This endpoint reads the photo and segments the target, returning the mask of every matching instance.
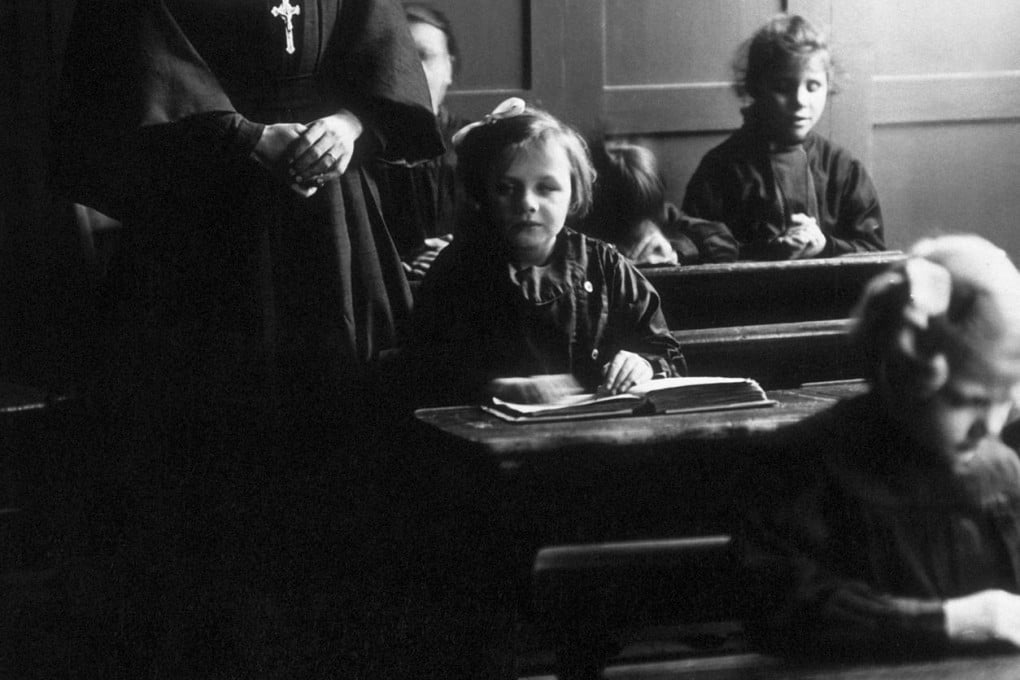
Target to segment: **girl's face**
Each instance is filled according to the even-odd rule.
[[[790,145],[802,143],[823,114],[828,94],[828,80],[825,55],[815,54],[805,60],[791,63],[766,79],[756,102],[773,142]]]
[[[508,247],[512,261],[521,266],[534,266],[544,264],[551,255],[557,236],[563,228],[570,211],[572,192],[572,167],[567,153],[561,144],[544,141],[512,151],[505,161],[505,168],[494,173],[487,184],[486,199],[489,216]]]
[[[945,385],[934,394],[916,406],[916,410],[905,418],[913,438],[926,448],[937,454],[955,471],[962,471],[973,458],[981,443],[988,437],[998,437],[1008,418],[1020,385],[1020,376],[989,376],[986,371],[965,370],[953,370]]]
[[[434,113],[437,113],[444,100],[448,87],[452,84],[453,66],[453,59],[449,52],[446,34],[440,29],[424,22],[412,22],[409,27],[423,66],[430,92]]]

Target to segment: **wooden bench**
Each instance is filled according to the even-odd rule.
[[[560,680],[595,680],[612,656],[620,650],[638,628],[667,621],[677,627],[678,640],[693,655],[731,653],[742,649],[741,620],[743,601],[739,568],[729,549],[731,539],[723,534],[649,541],[558,546],[540,549],[533,568],[533,600],[538,624],[554,644],[556,673]]]
[[[821,259],[775,262],[744,262],[690,266],[644,267],[642,272],[660,294],[668,326],[673,330],[718,327],[734,327],[765,323],[787,323],[812,320],[848,318],[868,280],[906,257],[900,251]]]
[[[680,343],[692,375],[746,377],[754,377],[766,390],[795,387],[806,382],[855,379],[866,376],[865,363],[859,351],[851,345],[850,336],[853,324],[850,319],[822,320],[685,330],[672,332]]]
[[[780,323],[848,317],[866,283],[891,265],[907,257],[899,250],[811,260],[772,262],[746,262],[685,266],[644,267],[640,270],[660,294],[667,323],[671,329],[744,326],[761,323]],[[413,295],[417,297],[422,282],[413,280],[410,284]]]

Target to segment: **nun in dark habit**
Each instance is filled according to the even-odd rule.
[[[82,631],[80,665],[112,677],[233,677],[260,674],[272,666],[302,678],[341,672],[368,645],[363,618],[389,584],[370,582],[387,556],[375,548],[388,535],[364,490],[376,481],[347,460],[374,453],[380,412],[366,396],[369,368],[398,343],[412,303],[402,266],[385,224],[371,170],[377,157],[415,163],[443,153],[424,74],[401,7],[393,0],[79,0],[69,37],[55,147],[56,178],[67,199],[97,209],[121,222],[99,290],[94,330],[81,339],[91,353],[86,392],[107,430],[83,443],[92,481],[80,481],[83,508],[75,548],[82,552],[69,575],[69,623]]]
[[[391,0],[80,0],[68,41],[56,169],[68,197],[123,222],[103,290],[100,372],[103,394],[128,398],[114,404],[130,410],[140,394],[188,418],[207,407],[216,416],[309,412],[350,411],[363,368],[396,345],[412,299],[383,217],[370,161],[376,157],[415,163],[443,153],[421,64],[400,6]]]

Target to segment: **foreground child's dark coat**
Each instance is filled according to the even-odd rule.
[[[754,491],[748,528],[739,544],[761,609],[757,628],[768,644],[802,655],[840,648],[857,654],[879,651],[914,653],[947,644],[941,601],[996,587],[1020,594],[1020,464],[1014,451],[995,439],[984,440],[967,474],[939,475],[933,456],[915,446],[894,422],[885,416],[876,396],[867,395],[843,403],[781,433],[772,457],[759,460],[758,474],[751,476]]]
[[[742,259],[770,259],[768,241],[784,232],[790,210],[778,188],[772,159],[766,139],[748,123],[724,142],[707,153],[688,184],[683,205],[683,211],[694,217],[726,224]],[[882,216],[876,191],[863,165],[842,148],[812,131],[803,144],[815,196],[808,200],[817,210],[815,217],[827,241],[821,257],[840,255],[853,252],[884,250]]]
[[[573,373],[587,389],[594,390],[602,380],[602,367],[624,348],[648,359],[656,375],[672,375],[684,370],[679,344],[671,335],[662,314],[660,297],[643,276],[612,247],[566,228],[560,233],[545,281],[534,302],[526,298],[520,286],[511,279],[510,266],[497,255],[466,239],[457,241],[440,254],[426,278],[416,312],[411,351],[416,370],[428,377],[419,381],[423,399],[434,402],[462,402],[477,400],[482,387],[492,378],[553,373]]]

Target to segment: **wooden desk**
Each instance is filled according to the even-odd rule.
[[[1020,677],[1020,655],[1009,654],[956,657],[925,661],[845,664],[793,663],[753,654],[745,654],[648,664],[611,666],[602,675],[607,680],[650,680],[662,678],[693,680],[1014,680]]]
[[[769,396],[778,402],[776,406],[685,414],[609,418],[575,421],[536,423],[510,423],[488,414],[475,406],[419,409],[415,414],[418,420],[453,441],[465,444],[476,454],[507,466],[527,463],[548,464],[558,456],[578,452],[615,452],[621,455],[669,446],[676,450],[676,445],[701,441],[738,440],[773,431],[783,425],[796,422],[831,405],[837,400],[865,392],[864,382],[850,381],[769,392]]]
[[[420,448],[431,462],[444,455],[496,472],[494,484],[473,484],[490,490],[479,502],[493,514],[494,540],[513,563],[516,581],[506,584],[513,594],[500,599],[516,607],[515,617],[541,614],[530,609],[533,557],[542,546],[642,540],[731,533],[740,508],[741,469],[766,434],[827,408],[840,398],[864,392],[865,384],[858,382],[810,386],[769,392],[776,406],[699,413],[520,424],[506,422],[473,406],[417,410],[416,417],[433,439],[424,441]]]
[[[867,388],[861,381],[769,391],[777,406],[714,412],[523,424],[508,423],[471,406],[423,409],[415,412],[428,437],[421,447],[433,458],[442,454],[463,463],[499,471],[499,503],[505,506],[507,522],[526,529],[531,546],[728,533],[732,527],[738,472],[754,454],[765,434],[819,412],[844,397],[862,393]]]

